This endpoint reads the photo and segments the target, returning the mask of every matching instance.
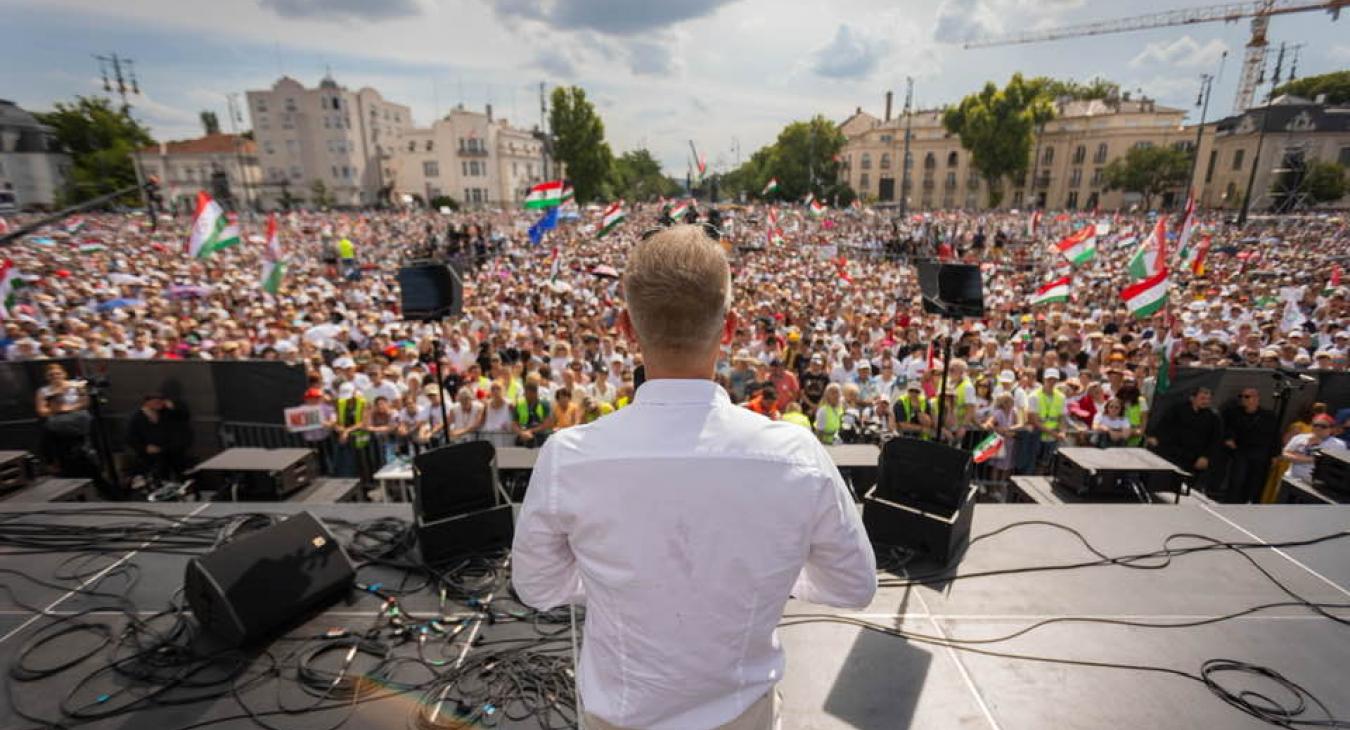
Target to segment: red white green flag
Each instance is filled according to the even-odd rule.
[[[1147,318],[1158,312],[1166,305],[1168,294],[1168,270],[1163,268],[1151,277],[1127,286],[1120,294],[1131,314],[1137,318]]]
[[[1089,224],[1061,240],[1056,245],[1056,249],[1069,261],[1075,265],[1081,265],[1092,259],[1095,255],[1096,249],[1096,230],[1095,225]]]
[[[596,238],[603,237],[612,231],[626,218],[620,202],[614,202],[603,213],[600,228]]]
[[[1165,217],[1160,217],[1152,232],[1138,247],[1129,262],[1128,271],[1131,278],[1137,280],[1149,278],[1166,266],[1166,221]]]
[[[525,198],[524,209],[541,209],[558,206],[563,202],[564,192],[564,186],[562,180],[555,180],[538,184],[532,187]]]
[[[996,433],[990,433],[988,436],[976,445],[973,451],[973,461],[977,464],[982,463],[998,456],[1004,444],[1003,438]]]
[[[11,319],[10,308],[15,304],[15,293],[20,281],[19,273],[10,259],[2,259],[0,263],[0,319]]]
[[[784,243],[783,232],[781,228],[775,227],[770,227],[767,232],[768,243],[771,245],[781,245]]]
[[[692,207],[692,202],[687,201],[678,201],[672,205],[669,212],[669,216],[677,222],[680,222],[681,220]]]
[[[199,191],[197,198],[197,205],[186,253],[193,258],[205,258],[226,248],[236,245],[240,242],[240,235],[237,223],[204,191]]]
[[[1204,266],[1204,260],[1211,246],[1212,235],[1204,235],[1195,246],[1190,248],[1183,256],[1183,266],[1189,269],[1194,276],[1203,276],[1205,271]]]
[[[278,293],[284,277],[285,266],[283,254],[279,240],[275,212],[268,216],[261,283],[263,289],[267,292],[274,295]]]
[[[1027,237],[1034,237],[1037,233],[1042,215],[1042,211],[1038,209],[1032,212],[1028,220],[1027,229]]]
[[[817,200],[813,199],[809,205],[809,213],[814,218],[819,218],[824,216],[828,211],[827,207]]]
[[[1037,305],[1055,302],[1065,302],[1069,298],[1071,279],[1067,276],[1048,282],[1039,288],[1031,300],[1031,304]]]
[[[779,183],[776,177],[772,177],[766,184],[762,191],[761,196],[766,197],[778,191]]]
[[[1184,256],[1188,250],[1190,240],[1194,226],[1195,219],[1194,212],[1195,203],[1193,194],[1188,194],[1186,205],[1181,218],[1178,231],[1178,249]]]

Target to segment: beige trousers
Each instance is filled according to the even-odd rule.
[[[773,689],[745,710],[741,715],[727,723],[720,726],[715,730],[780,730],[781,723],[780,714],[781,697],[777,689]],[[585,713],[581,730],[626,730],[589,713]]]

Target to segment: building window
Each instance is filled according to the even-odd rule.
[[[338,167],[334,165],[331,168],[331,175],[335,180],[340,176]]]
[[[882,153],[880,160],[880,169],[890,169],[891,165],[891,158],[889,153]]]
[[[271,140],[264,140],[263,145],[263,149],[265,154],[270,155],[275,154],[275,149],[273,144]]]
[[[861,157],[861,169],[866,170],[871,169],[871,158],[869,153],[863,153]]]
[[[1235,199],[1236,193],[1236,184],[1233,182],[1229,182],[1227,186],[1226,190],[1224,194],[1224,198],[1231,201]]]
[[[513,161],[512,166],[512,177],[518,176],[519,172],[518,171],[518,163]]]
[[[461,175],[466,178],[469,174],[468,162],[462,161],[461,164]]]
[[[257,98],[255,104],[256,110],[261,113],[267,112],[268,110],[266,99],[262,98]]]
[[[1091,180],[1091,185],[1095,187],[1103,184],[1103,168],[1095,168]]]
[[[416,142],[414,141],[409,141],[408,146],[408,151],[410,152],[414,152],[416,148]]]
[[[1078,145],[1074,151],[1072,164],[1079,165],[1085,161],[1086,155],[1086,147],[1083,145]]]
[[[946,176],[945,189],[952,190],[957,187],[957,177],[955,172],[948,172]]]
[[[1232,170],[1241,170],[1242,168],[1245,154],[1245,150],[1239,149],[1234,151],[1232,166]]]
[[[1108,151],[1108,147],[1107,143],[1100,143],[1097,148],[1093,159],[1094,163],[1100,164],[1106,162]]]
[[[947,167],[956,167],[959,163],[959,154],[955,151],[953,151],[948,154],[947,159]]]
[[[1217,161],[1217,150],[1212,150],[1207,165],[1205,176],[1205,183],[1207,184],[1211,182]]]
[[[860,192],[866,194],[870,186],[870,181],[868,173],[862,173],[860,179]]]
[[[425,143],[425,151],[429,152],[433,151],[433,141],[429,139]]]
[[[1153,147],[1153,143],[1147,140],[1138,142],[1134,146],[1134,148],[1139,149],[1148,149]]]
[[[285,111],[294,113],[297,110],[294,98],[287,98],[285,101]]]
[[[1014,207],[1021,207],[1023,200],[1023,192],[1020,190],[1015,190],[1013,194],[1012,205]]]
[[[303,174],[301,168],[298,166],[292,166],[290,169],[290,177],[293,179],[298,180],[302,178]]]
[[[935,156],[931,151],[925,155],[924,168],[926,170],[933,170],[936,166],[936,160]]]
[[[1077,191],[1073,191],[1068,194],[1066,202],[1066,208],[1071,210],[1078,208],[1078,195]]]
[[[438,162],[434,160],[423,161],[423,171],[424,177],[433,178],[439,176],[439,169]]]
[[[331,129],[331,118],[327,115],[323,115],[323,125],[325,129]]]
[[[1043,154],[1042,160],[1042,164],[1048,165],[1052,163],[1054,158],[1054,147],[1047,147]]]
[[[1071,170],[1069,186],[1075,188],[1080,186],[1082,175],[1082,169],[1076,167]]]
[[[1350,146],[1340,148],[1339,152],[1338,163],[1343,167],[1350,168]]]

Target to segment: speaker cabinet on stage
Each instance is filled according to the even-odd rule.
[[[400,268],[397,274],[400,290],[400,305],[403,319],[419,321],[437,321],[460,313],[463,305],[463,287],[459,277],[449,266],[437,261],[414,261]]]
[[[312,450],[300,448],[273,449],[253,448],[233,448],[226,450],[197,466],[192,473],[196,490],[214,492],[221,498],[270,501],[281,499],[312,484],[319,476],[317,458]]]
[[[500,501],[499,495],[495,447],[488,441],[474,441],[442,447],[420,454],[414,459],[414,503],[415,527],[423,560],[429,564],[444,562],[466,554],[509,547],[514,536],[511,504]]]
[[[307,614],[338,599],[352,585],[356,572],[344,550],[326,526],[308,512],[301,512],[283,521],[231,541],[206,555],[188,562],[184,583],[185,598],[205,633],[230,647],[254,644],[305,618]]]
[[[896,438],[884,443],[879,464],[878,484],[863,496],[863,523],[872,542],[914,549],[919,557],[945,565],[958,559],[968,541],[977,487],[970,485],[973,459],[968,452],[931,441]]]
[[[1315,457],[1312,481],[1314,485],[1344,495],[1350,495],[1350,451],[1343,449],[1329,449],[1318,450]]]

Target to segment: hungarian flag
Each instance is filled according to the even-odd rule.
[[[524,201],[524,209],[540,209],[558,206],[563,202],[564,185],[561,179],[537,184],[531,188]]]
[[[817,218],[824,216],[827,212],[827,207],[818,201],[813,199],[809,205],[809,212],[812,217]]]
[[[10,309],[14,306],[16,297],[16,290],[22,285],[20,276],[12,261],[4,258],[0,263],[0,318],[6,319],[11,318]]]
[[[770,227],[767,232],[767,237],[769,245],[781,245],[784,243],[783,232],[781,228],[774,227]]]
[[[761,196],[766,197],[778,191],[779,183],[776,177],[774,177],[769,179],[762,191]]]
[[[601,226],[596,238],[602,238],[616,228],[626,217],[620,202],[614,202],[603,212]]]
[[[1206,235],[1202,237],[1197,245],[1193,247],[1188,247],[1182,251],[1182,266],[1189,269],[1194,276],[1201,276],[1204,272],[1204,259],[1211,245],[1211,235]]]
[[[8,233],[10,229],[9,223],[2,217],[0,217],[0,235]]]
[[[1166,227],[1165,218],[1160,217],[1153,231],[1140,245],[1130,260],[1128,266],[1129,275],[1134,279],[1146,279],[1165,267]]]
[[[186,252],[190,256],[196,258],[206,258],[218,251],[236,245],[240,242],[239,226],[225,212],[205,191],[198,191],[197,204]]]
[[[1335,288],[1340,286],[1342,279],[1342,268],[1340,264],[1334,264],[1331,273],[1330,283],[1332,288]]]
[[[1037,305],[1055,302],[1064,302],[1068,300],[1070,289],[1070,277],[1067,276],[1048,282],[1039,288],[1031,300],[1032,305]]]
[[[1190,239],[1194,225],[1194,199],[1192,194],[1188,194],[1186,205],[1181,218],[1178,235],[1178,249],[1182,252],[1184,256],[1188,249]]]
[[[267,224],[261,283],[263,290],[274,295],[279,291],[284,275],[285,265],[277,231],[277,224],[274,212],[268,216]]]
[[[552,251],[552,259],[550,277],[550,283],[556,282],[561,272],[562,261],[559,248],[555,246]]]
[[[574,190],[572,185],[568,184],[564,184],[561,199],[564,204],[570,201],[574,200]]]
[[[1087,225],[1057,243],[1056,248],[1069,261],[1075,265],[1081,265],[1095,257],[1096,247],[1095,225]]]
[[[79,253],[87,255],[101,252],[106,250],[106,245],[96,242],[87,242],[78,246],[77,250]]]
[[[770,207],[766,216],[768,226],[772,228],[778,224],[779,216],[778,212],[776,208]]]
[[[676,201],[671,207],[669,211],[669,216],[677,222],[681,220],[692,207],[691,201]]]
[[[803,199],[803,205],[807,206],[809,207],[814,200],[814,192],[808,192]]]
[[[1123,290],[1121,295],[1131,314],[1137,318],[1146,318],[1156,313],[1166,305],[1168,293],[1168,270],[1163,268],[1151,277],[1130,285]]]
[[[1004,442],[1003,438],[996,433],[990,433],[987,437],[977,444],[973,450],[973,461],[977,464],[982,463],[998,456],[999,452],[1003,448]]]
[[[1027,237],[1034,237],[1037,233],[1043,212],[1038,209],[1033,211],[1028,219],[1027,230]]]
[[[74,216],[76,217],[69,218],[62,227],[65,232],[71,235],[73,235],[82,229],[85,224],[85,219],[81,216]]]

